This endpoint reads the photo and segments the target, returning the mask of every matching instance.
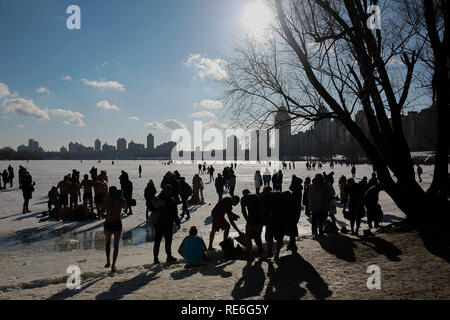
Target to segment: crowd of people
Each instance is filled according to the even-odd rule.
[[[205,201],[203,193],[204,187],[201,175],[208,175],[213,182],[219,198],[211,211],[212,223],[208,247],[198,233],[196,226],[191,227],[189,234],[183,241],[178,251],[190,265],[195,265],[204,261],[206,250],[215,250],[213,246],[215,235],[223,230],[223,240],[220,245],[233,240],[228,236],[232,226],[248,249],[245,253],[250,260],[256,256],[273,257],[278,260],[284,237],[289,236],[288,250],[297,251],[296,238],[299,234],[297,226],[303,209],[310,222],[313,236],[322,237],[325,233],[338,232],[337,202],[343,207],[344,218],[350,221],[351,234],[358,236],[362,218],[366,216],[369,229],[379,227],[382,220],[383,213],[378,201],[382,187],[374,171],[370,179],[364,177],[357,183],[355,179],[356,167],[352,163],[350,172],[353,177],[340,176],[335,189],[334,171],[317,173],[312,177],[301,178],[293,174],[288,189],[283,191],[283,171],[289,169],[295,169],[295,163],[283,163],[284,170],[271,170],[265,167],[262,174],[258,169],[254,175],[254,192],[245,188],[240,196],[235,194],[236,180],[236,162],[226,167],[214,177],[215,168],[205,163],[198,165],[199,172],[193,176],[191,184],[177,171],[167,171],[160,184],[161,190],[159,194],[153,180],[149,180],[144,191],[146,206],[146,220],[154,229],[155,238],[153,250],[154,263],[159,264],[159,248],[164,237],[167,262],[173,262],[177,260],[172,254],[172,239],[174,230],[179,229],[182,219],[190,220],[189,205],[204,205]],[[133,215],[132,207],[136,205],[133,195],[133,185],[126,171],[122,171],[119,178],[120,189],[114,186],[108,187],[108,177],[106,171],[97,172],[97,168],[93,167],[80,181],[80,172],[75,169],[48,192],[49,215],[58,220],[70,220],[105,219],[104,226],[107,263],[104,265],[114,271],[118,253],[118,248],[122,230],[122,214]],[[19,184],[24,196],[23,213],[29,212],[28,203],[34,190],[34,183],[26,168],[19,166]],[[5,181],[13,185],[14,171],[11,166],[2,173],[3,188],[7,188]],[[232,209],[239,205],[246,228],[242,232],[235,223],[240,217]],[[307,162],[308,170],[322,167],[323,163]],[[112,264],[110,260],[111,241],[114,235],[114,250]],[[268,251],[264,252],[262,233],[264,229]],[[253,252],[252,241],[256,244],[257,252]],[[343,234],[348,232],[344,226],[340,230]],[[140,178],[143,167],[139,166],[138,170]],[[177,211],[181,204],[181,213]],[[330,170],[335,166],[330,163]]]

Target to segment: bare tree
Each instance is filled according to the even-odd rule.
[[[225,101],[235,120],[241,123],[263,127],[280,106],[286,106],[291,118],[301,124],[318,121],[325,118],[334,118],[342,123],[359,144],[373,164],[386,191],[411,220],[417,219],[424,210],[441,213],[448,208],[447,196],[442,196],[442,176],[447,179],[443,166],[439,169],[440,178],[434,177],[433,185],[438,180],[436,192],[426,193],[415,180],[414,165],[402,127],[402,110],[412,105],[425,93],[418,84],[414,90],[410,90],[413,84],[419,81],[417,74],[427,68],[421,59],[429,41],[428,24],[421,27],[415,14],[407,15],[403,10],[410,9],[404,2],[390,1],[345,0],[341,1],[321,0],[273,0],[269,2],[277,16],[272,36],[268,42],[260,43],[249,38],[236,48],[236,55],[228,65],[228,77],[221,82],[225,88]],[[371,12],[367,13],[368,5],[378,5],[381,9],[383,29],[369,29],[367,22],[371,17]],[[352,118],[357,110],[363,110],[368,128],[363,128]],[[437,150],[448,150],[448,140],[440,138]],[[421,8],[418,0],[412,8],[417,11]],[[448,77],[448,61],[443,66]],[[445,114],[441,122],[449,118]],[[448,99],[445,106],[448,113]]]

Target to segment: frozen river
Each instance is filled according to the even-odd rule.
[[[98,249],[103,249],[103,221],[67,222],[59,222],[42,217],[42,212],[47,211],[47,194],[51,187],[56,185],[67,174],[76,169],[83,174],[88,173],[92,166],[98,167],[98,172],[106,169],[110,185],[119,185],[119,177],[122,170],[127,171],[134,186],[133,196],[137,201],[133,216],[123,216],[124,231],[122,245],[137,245],[153,240],[153,229],[145,227],[145,209],[144,190],[149,179],[153,179],[158,190],[163,176],[166,171],[178,170],[188,183],[192,182],[192,177],[198,171],[196,163],[164,165],[159,161],[143,160],[116,161],[113,166],[111,161],[82,161],[24,161],[0,162],[1,168],[11,164],[15,169],[15,187],[0,191],[0,250],[19,250],[26,247],[38,246],[47,250]],[[208,238],[211,226],[210,212],[217,200],[214,183],[209,183],[209,175],[201,175],[205,185],[204,193],[206,205],[191,207],[191,218],[188,222],[183,219],[183,230],[187,230],[192,225],[197,225],[201,235]],[[21,214],[22,204],[22,194],[18,186],[17,171],[19,165],[25,166],[31,173],[36,184],[30,206],[31,213],[25,215]],[[246,164],[238,164],[236,171],[237,184],[235,193],[239,195],[247,188],[254,191],[254,171],[263,168],[260,164]],[[291,175],[295,174],[303,179],[318,172],[331,171],[327,163],[320,171],[307,171],[304,162],[296,162],[296,169],[284,170],[283,191],[289,187]],[[380,197],[385,216],[384,222],[396,221],[404,217],[386,194],[382,193]],[[335,188],[338,194],[337,180],[342,175],[350,176],[350,167],[335,164]],[[356,177],[358,181],[364,176],[370,177],[372,170],[369,165],[359,165],[357,169]],[[299,223],[300,235],[310,234],[310,223],[303,214]],[[430,183],[432,167],[424,167],[424,187]],[[214,164],[216,174],[224,169],[225,163]],[[338,219],[342,225],[347,222],[341,216],[342,208],[338,208]],[[173,238],[182,238],[186,233],[178,231]],[[244,230],[244,222],[242,218],[238,222],[239,229]],[[142,177],[137,176],[139,164],[143,169]],[[240,205],[234,211],[240,215]],[[277,168],[272,164],[271,171]]]

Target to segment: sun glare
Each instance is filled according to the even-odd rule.
[[[258,40],[262,40],[266,33],[267,29],[273,21],[274,17],[272,12],[270,8],[261,0],[250,0],[243,10],[241,21],[248,34]]]

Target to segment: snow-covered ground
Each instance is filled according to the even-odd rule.
[[[20,161],[0,161],[0,170],[11,164],[15,170],[15,187],[0,191],[0,289],[34,281],[47,281],[66,276],[66,268],[73,264],[78,265],[85,272],[104,272],[103,265],[105,260],[104,251],[103,221],[69,222],[59,222],[42,217],[42,212],[47,210],[47,194],[51,187],[56,185],[66,175],[75,169],[81,172],[81,178],[93,166],[108,173],[109,185],[119,185],[119,177],[121,170],[127,171],[134,186],[133,196],[137,201],[137,206],[133,208],[134,215],[123,217],[123,233],[117,268],[124,268],[152,263],[153,233],[151,229],[145,227],[145,212],[144,189],[149,179],[153,179],[158,190],[164,172],[178,170],[190,183],[197,170],[197,164],[174,164],[167,166],[158,161],[116,161],[113,166],[110,160],[99,163],[95,161]],[[190,207],[191,219],[187,221],[182,220],[182,228],[174,234],[173,252],[175,256],[181,240],[186,236],[190,226],[196,225],[201,236],[208,242],[211,225],[210,212],[217,200],[214,183],[209,183],[209,175],[201,175],[205,185],[204,193],[206,205]],[[31,213],[22,215],[22,194],[18,186],[18,165],[26,166],[36,183],[33,199],[29,202]],[[256,170],[262,168],[261,164],[238,164],[235,172],[237,177],[236,194],[241,195],[244,189],[254,190],[253,176]],[[380,200],[384,213],[384,224],[401,220],[404,216],[389,197],[383,191],[380,195]],[[321,170],[307,171],[304,162],[296,162],[296,170],[284,170],[283,189],[288,189],[292,173],[304,179],[322,171],[330,172],[329,164],[325,164]],[[337,181],[341,175],[351,176],[349,166],[334,165],[335,187],[338,194]],[[424,166],[422,187],[426,188],[431,184],[433,170],[433,166]],[[358,182],[364,176],[370,177],[373,169],[367,165],[361,165],[357,167],[356,177]],[[303,213],[299,223],[300,236],[311,234],[309,222]],[[338,208],[338,221],[340,225],[348,224],[341,214],[342,208]],[[225,163],[214,164],[216,174],[224,169]],[[221,232],[215,237],[215,245],[216,249],[223,237]],[[242,217],[238,222],[238,227],[244,231],[244,222]],[[143,167],[142,179],[138,177],[138,165]],[[160,259],[165,260],[163,243],[160,252]],[[234,211],[241,215],[239,205]],[[363,230],[367,226],[364,219],[362,226]],[[232,230],[231,237],[238,234]],[[275,168],[272,163],[271,171]]]

